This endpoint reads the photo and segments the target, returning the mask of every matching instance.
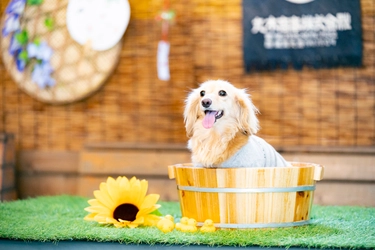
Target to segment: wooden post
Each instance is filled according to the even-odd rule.
[[[13,200],[17,199],[17,193],[15,187],[15,151],[14,138],[13,134],[1,133],[0,136],[0,201],[6,201]]]

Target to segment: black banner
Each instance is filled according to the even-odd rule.
[[[305,65],[316,68],[344,66],[353,66],[357,67],[362,65],[362,39],[360,5],[360,0],[243,0],[243,44],[245,68],[247,72],[254,70],[263,70],[289,67],[291,65],[296,69],[300,69]]]

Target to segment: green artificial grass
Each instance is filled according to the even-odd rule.
[[[29,241],[34,240],[43,242],[47,241],[82,240],[102,242],[113,241],[128,244],[198,245],[221,246],[248,246],[281,247],[332,248],[346,248],[357,249],[362,248],[375,249],[375,208],[340,206],[313,206],[312,215],[312,221],[310,225],[292,228],[233,230],[219,230],[213,233],[185,233],[175,230],[169,233],[163,233],[154,227],[122,228],[99,224],[95,222],[82,220],[88,213],[83,209],[88,206],[86,198],[71,196],[53,196],[49,197],[41,197],[11,202],[0,203],[0,238]],[[181,216],[179,204],[175,202],[159,202],[162,206],[159,210],[163,215],[171,213],[178,221]]]

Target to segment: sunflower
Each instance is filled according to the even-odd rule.
[[[92,199],[87,202],[92,205],[84,209],[91,213],[85,217],[84,220],[96,221],[102,224],[112,224],[116,227],[126,227],[134,228],[140,225],[151,226],[155,225],[160,219],[158,215],[150,214],[160,207],[160,205],[155,203],[159,200],[159,194],[150,194],[146,196],[146,194],[148,187],[148,182],[145,180],[139,180],[134,177],[129,180],[125,177],[118,177],[115,181],[112,177],[108,177],[107,182],[101,182],[99,189],[93,192],[96,199]]]

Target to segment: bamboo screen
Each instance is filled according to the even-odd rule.
[[[163,5],[163,0],[130,0],[132,14],[129,26],[123,38],[123,44],[119,62],[114,72],[103,87],[97,92],[84,100],[66,105],[55,105],[45,104],[32,98],[17,88],[9,73],[5,71],[3,62],[0,66],[0,132],[14,133],[18,149],[55,150],[80,150],[86,143],[99,142],[186,143],[187,139],[185,133],[182,114],[185,99],[189,89],[197,87],[199,83],[209,79],[226,79],[241,88],[247,88],[251,94],[254,102],[261,112],[259,116],[261,127],[260,136],[275,146],[293,146],[304,145],[327,146],[375,146],[375,4],[373,0],[361,0],[364,56],[362,68],[308,69],[297,71],[293,69],[262,72],[248,74],[244,73],[242,57],[242,18],[241,1],[209,0],[170,0],[171,7],[176,13],[176,19],[169,33],[171,48],[170,60],[171,80],[167,82],[157,80],[156,63],[157,43],[161,36],[161,26],[155,19]],[[0,0],[2,14],[8,1]]]

